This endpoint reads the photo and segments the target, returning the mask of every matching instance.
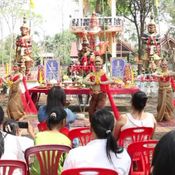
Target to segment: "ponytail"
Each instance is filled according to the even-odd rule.
[[[107,130],[106,132],[107,138],[106,149],[106,153],[108,158],[110,162],[112,162],[111,158],[110,151],[114,152],[115,154],[123,152],[123,148],[119,147],[116,140],[111,131],[112,130]]]
[[[98,139],[107,139],[106,146],[106,152],[107,158],[108,158],[110,162],[112,162],[110,152],[111,151],[116,154],[119,153],[123,152],[123,148],[121,148],[117,145],[117,141],[114,137],[113,135],[114,123],[114,117],[111,112],[110,112],[105,109],[101,109],[103,110],[99,110],[92,115],[91,122],[91,126],[93,129]]]

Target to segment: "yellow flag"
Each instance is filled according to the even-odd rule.
[[[35,7],[35,5],[34,0],[30,0],[30,6],[33,10]]]
[[[154,3],[157,8],[159,5],[159,0],[154,0]]]

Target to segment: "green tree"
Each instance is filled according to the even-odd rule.
[[[75,35],[68,31],[64,31],[63,33],[56,34],[54,37],[53,43],[54,45],[54,51],[56,56],[60,58],[61,62],[61,63],[65,64],[69,64],[71,62],[70,55],[71,43],[74,41],[76,41],[76,39]]]
[[[4,46],[2,46],[4,37],[3,35],[3,31],[8,29],[9,34],[9,37],[12,37],[7,39],[9,40],[8,44],[8,48],[11,48],[8,50],[7,51],[9,55],[9,63],[10,61],[10,64],[14,57],[15,45],[16,36],[15,33],[15,29],[17,25],[17,24],[21,23],[22,25],[22,22],[21,22],[24,15],[24,13],[26,17],[30,22],[31,18],[32,20],[33,25],[37,25],[42,22],[42,17],[39,15],[34,13],[31,8],[25,9],[24,7],[25,3],[24,0],[1,0],[0,3],[0,23],[4,25],[1,25],[1,31],[0,29],[1,35],[1,50],[5,49],[4,48]]]
[[[44,47],[45,52],[53,53],[55,57],[59,58],[61,62],[61,64],[69,64],[71,62],[70,55],[71,43],[74,41],[76,41],[76,39],[75,35],[68,31],[64,31],[64,32],[56,34],[55,35],[54,37],[46,36],[44,40],[41,45],[45,46]]]
[[[153,0],[124,0],[126,1],[121,0],[117,0],[116,6],[117,10],[117,14],[123,16],[135,25],[137,35],[138,49],[138,56],[140,60],[142,59],[143,51],[143,43],[141,38],[143,35],[145,27],[145,21],[151,11],[152,8],[154,4],[153,5]],[[139,67],[139,71],[141,69],[140,65]]]
[[[99,14],[103,16],[110,16],[111,14],[111,10],[108,3],[108,0],[99,0],[93,1],[95,0],[89,0],[90,9],[90,13],[92,13],[94,11]]]
[[[10,58],[10,55],[13,59],[15,55],[15,50],[10,48],[9,46],[11,45],[12,41],[12,36],[11,35],[7,36],[4,40],[1,40],[1,44],[0,55],[2,65],[4,63],[8,63]]]
[[[161,1],[159,10],[159,14],[161,14],[163,18],[163,20],[173,25],[175,25],[175,1],[173,0],[163,0],[165,1]],[[168,18],[168,21],[167,18],[168,14],[171,18]]]
[[[54,41],[53,37],[49,36],[45,36],[45,37],[41,45],[45,46],[44,47],[44,51],[48,53],[53,53],[54,51],[54,46],[53,39]]]

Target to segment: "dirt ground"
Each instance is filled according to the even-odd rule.
[[[87,110],[83,111],[83,107],[81,108],[82,110],[81,112],[78,103],[78,98],[75,96],[67,96],[67,98],[70,102],[69,108],[73,110],[72,111],[77,113],[79,117],[72,126],[73,127],[84,126],[88,126],[89,124],[88,116],[86,111]],[[130,110],[130,104],[131,96],[129,95],[122,95],[118,96],[114,96],[115,102],[121,114],[122,113],[129,112]],[[156,130],[154,136],[155,139],[158,139],[167,132],[175,128],[175,119],[172,120],[168,122],[159,122],[157,125]],[[156,114],[157,100],[157,97],[149,97],[145,111],[147,111],[153,113],[155,116]],[[6,110],[6,108],[8,99],[7,95],[0,95],[0,104],[3,108],[5,112]],[[37,116],[35,116],[27,118],[32,121],[32,124],[36,127],[38,121],[37,120]],[[42,94],[39,103],[39,105],[45,104],[46,102],[46,96]],[[109,101],[107,104],[107,108],[111,109],[110,108]]]

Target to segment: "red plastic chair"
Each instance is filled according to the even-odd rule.
[[[77,128],[70,130],[68,135],[69,139],[73,142],[74,139],[77,138],[79,139],[79,147],[80,145],[82,146],[86,145],[89,141],[93,140],[92,133],[93,132],[91,132],[89,127],[80,127],[78,128]]]
[[[132,161],[131,165],[130,174],[133,175],[150,175],[151,165],[153,155],[155,146],[157,145],[158,141],[156,140],[147,140],[140,142],[136,142],[129,145],[127,149]]]
[[[39,131],[43,131],[48,130],[46,122],[41,122],[37,124],[38,129]]]
[[[31,147],[26,150],[25,152],[25,156],[26,162],[29,168],[30,161],[35,159],[32,158],[36,158],[38,160],[40,168],[40,175],[58,175],[58,169],[60,158],[63,153],[68,153],[71,148],[69,146],[61,145],[40,145],[32,147]],[[29,169],[28,172],[30,175]]]
[[[16,171],[20,171],[18,172],[22,175],[27,175],[27,167],[25,162],[17,160],[0,160],[0,174],[3,175],[14,175],[12,174]]]
[[[154,132],[154,128],[148,127],[137,127],[135,128],[129,128],[124,130],[120,132],[118,142],[119,145],[123,147],[127,148],[129,144],[140,141],[149,140],[151,139]]]
[[[76,168],[64,170],[61,174],[62,175],[117,175],[119,174],[115,171],[111,169],[101,168],[91,168],[87,167],[89,168]]]
[[[38,123],[37,126],[39,131],[42,132],[40,131],[44,131],[48,130],[47,123],[45,122],[40,122],[42,123]],[[68,136],[69,130],[68,128],[64,127],[65,128],[61,128],[59,131],[63,134],[67,136]]]

